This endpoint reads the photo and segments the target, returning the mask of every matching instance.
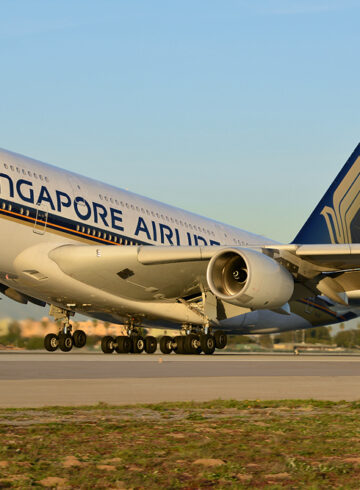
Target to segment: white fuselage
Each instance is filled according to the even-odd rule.
[[[35,298],[93,316],[108,315],[109,319],[121,321],[129,312],[143,317],[181,323],[201,323],[198,313],[188,305],[160,300],[155,294],[153,301],[133,300],[105,292],[102,288],[92,289],[71,278],[71,273],[65,276],[48,257],[48,253],[56,246],[72,244],[130,246],[137,245],[186,246],[219,246],[256,247],[276,243],[269,239],[141,196],[11,152],[0,150],[0,219],[1,226],[0,283]],[[279,319],[288,325],[294,320],[294,328],[306,328],[312,325],[297,314],[287,317],[269,318],[269,326],[275,329]],[[248,322],[244,314],[241,326],[245,330],[254,323],[254,314],[250,314]]]

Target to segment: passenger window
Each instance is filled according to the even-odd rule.
[[[41,175],[39,175],[39,178],[42,182],[43,180],[43,176]]]

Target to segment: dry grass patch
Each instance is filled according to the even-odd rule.
[[[52,407],[45,409],[0,410],[0,488],[131,488],[201,488],[205,487],[226,488],[360,488],[360,403],[339,403],[295,400],[271,402],[250,401],[244,402],[217,400],[205,403],[168,403],[153,405],[136,405],[129,407],[114,407],[103,404],[92,407]]]

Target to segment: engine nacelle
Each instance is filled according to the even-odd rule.
[[[211,292],[223,301],[246,308],[255,309],[272,309],[280,307],[287,303],[293,294],[294,282],[292,275],[283,267],[273,259],[255,250],[236,248],[230,248],[221,251],[212,257],[209,263],[207,271],[207,279]]]

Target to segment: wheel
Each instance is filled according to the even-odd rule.
[[[117,353],[129,353],[131,350],[131,339],[127,336],[117,336],[115,340],[116,345],[115,349]]]
[[[64,352],[68,352],[72,349],[73,345],[73,337],[68,333],[66,334],[63,333],[59,334],[59,348]]]
[[[193,354],[200,354],[201,352],[200,340],[198,336],[194,334],[190,334],[185,337],[185,349],[186,353]]]
[[[57,335],[50,333],[51,334],[47,334],[44,339],[44,346],[47,351],[52,352],[56,351],[59,345],[59,339]]]
[[[163,354],[170,354],[172,351],[172,341],[171,337],[167,336],[163,336],[160,340],[160,349]]]
[[[73,335],[73,342],[75,347],[80,348],[84,347],[86,344],[87,338],[86,333],[82,330],[76,330]]]
[[[212,354],[215,350],[215,340],[214,336],[207,334],[202,334],[200,338],[201,347],[204,353],[208,355]]]
[[[181,336],[176,336],[173,340],[174,344],[175,342],[175,346],[173,349],[176,354],[184,354],[186,353],[185,348],[185,337],[180,335]]]
[[[109,336],[106,336],[102,338],[101,344],[101,348],[104,353],[107,354],[113,353],[114,349],[114,341],[113,337]]]
[[[135,335],[131,337],[132,345],[132,352],[136,354],[138,354],[142,353],[145,347],[145,342],[142,336],[136,335]]]
[[[157,341],[155,337],[151,336],[146,336],[145,339],[145,352],[148,354],[152,354],[156,351],[157,347]]]
[[[220,331],[216,331],[214,335],[215,339],[216,348],[221,349],[225,348],[227,344],[227,336],[224,332]]]

